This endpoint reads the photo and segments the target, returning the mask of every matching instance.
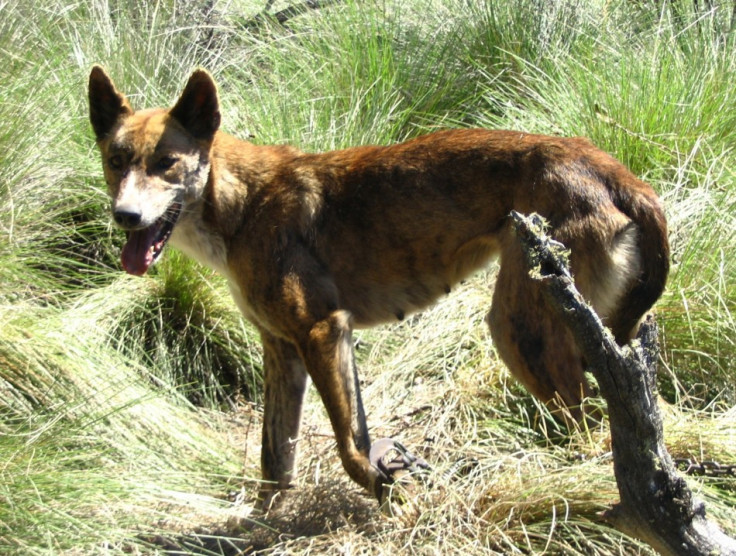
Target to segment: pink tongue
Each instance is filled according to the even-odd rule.
[[[138,276],[144,275],[154,260],[154,250],[151,248],[157,232],[158,226],[154,225],[145,229],[129,233],[127,242],[122,249],[121,258],[121,262],[124,270],[130,274]]]

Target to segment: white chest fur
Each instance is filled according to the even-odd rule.
[[[183,218],[175,227],[171,237],[171,243],[187,255],[201,263],[215,270],[224,276],[228,278],[227,255],[226,247],[221,236],[210,231],[199,222],[195,222],[187,218]]]

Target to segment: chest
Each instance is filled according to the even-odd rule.
[[[213,269],[224,276],[228,276],[227,257],[227,249],[224,241],[220,235],[213,232],[199,222],[189,219],[179,222],[172,233],[171,244],[183,252],[188,256]]]

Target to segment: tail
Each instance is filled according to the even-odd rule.
[[[639,254],[641,263],[641,273],[622,297],[615,313],[610,316],[607,324],[612,330],[618,345],[625,345],[636,333],[641,319],[657,300],[664,290],[669,271],[670,250],[665,216],[659,200],[649,186],[640,182],[643,187],[633,190],[619,190],[615,204],[637,226]]]

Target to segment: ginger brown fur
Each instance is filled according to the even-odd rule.
[[[123,251],[123,266],[133,274],[144,274],[168,242],[224,275],[241,313],[260,330],[264,350],[265,398],[262,463],[264,500],[293,481],[303,397],[309,375],[326,406],[345,470],[359,484],[376,494],[387,479],[366,459],[370,445],[352,350],[352,330],[398,319],[429,306],[461,280],[499,256],[500,268],[487,321],[499,353],[513,375],[543,402],[562,403],[576,419],[584,417],[583,398],[591,393],[584,374],[584,364],[568,330],[558,323],[538,287],[529,277],[507,217],[511,211],[540,213],[550,223],[550,235],[570,248],[574,282],[621,343],[626,343],[665,287],[669,255],[665,218],[657,194],[620,163],[582,138],[560,138],[509,131],[470,129],[441,131],[391,146],[365,146],[324,153],[306,153],[289,146],[260,146],[220,132],[220,114],[216,86],[207,72],[195,71],[174,108],[134,111],[100,66],[94,67],[89,82],[90,117],[102,158],[115,221],[130,234]]]

